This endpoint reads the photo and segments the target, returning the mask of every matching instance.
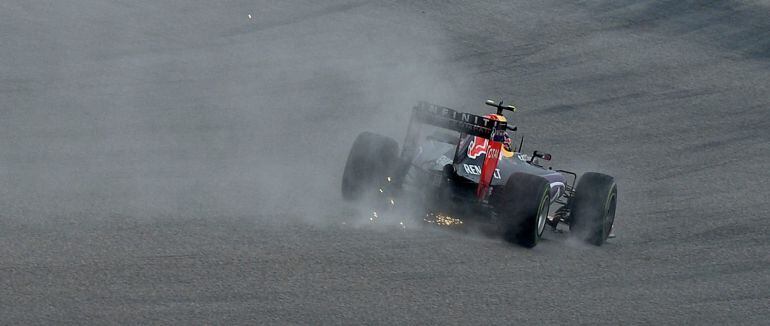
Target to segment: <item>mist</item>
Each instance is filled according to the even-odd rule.
[[[395,12],[389,16],[357,4],[332,7],[312,4],[312,14],[296,15],[285,3],[234,3],[214,11],[186,1],[133,3],[105,2],[85,3],[37,2],[3,5],[3,21],[13,22],[3,35],[2,90],[0,165],[3,190],[0,202],[9,217],[24,218],[59,216],[127,217],[148,218],[168,216],[186,217],[251,216],[263,219],[298,217],[312,219],[334,213],[340,208],[339,181],[350,145],[359,131],[370,130],[402,140],[411,106],[419,99],[450,104],[468,83],[462,70],[447,67],[441,46],[442,31],[411,13]],[[33,39],[16,37],[14,31],[34,29],[40,37]],[[398,28],[394,28],[393,19],[409,21]]]
[[[767,0],[696,1],[486,1],[137,0],[0,0],[0,324],[466,324],[629,324],[762,324],[768,320],[768,209],[770,146],[770,63],[770,12]],[[502,99],[519,109],[507,119],[525,136],[524,153],[542,150],[554,156],[548,166],[577,172],[596,171],[613,176],[619,186],[615,237],[600,247],[573,241],[569,232],[548,232],[534,249],[521,248],[470,222],[449,229],[428,223],[400,232],[398,220],[370,224],[371,207],[344,202],[340,193],[341,177],[349,150],[357,133],[368,130],[402,141],[411,107],[420,99],[475,114],[488,113],[484,99]]]

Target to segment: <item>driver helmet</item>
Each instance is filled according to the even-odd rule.
[[[512,144],[512,140],[507,130],[504,133],[504,139],[502,149],[502,153],[504,157],[512,157],[514,153]],[[507,122],[507,119],[502,115],[492,114],[488,114],[483,117],[498,121]]]

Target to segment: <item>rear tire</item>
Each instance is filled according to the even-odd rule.
[[[354,201],[362,198],[363,194],[371,190],[377,185],[382,183],[395,166],[398,159],[398,143],[391,138],[369,132],[362,132],[355,140],[350,151],[343,174],[341,191],[344,199]]]
[[[610,233],[614,222],[617,199],[617,186],[613,177],[608,175],[594,172],[588,172],[581,176],[577,184],[575,191],[575,195],[570,201],[570,209],[571,213],[570,222],[570,231],[576,237],[588,243],[598,246],[603,245]]]
[[[530,248],[534,247],[542,237],[550,204],[550,184],[544,177],[522,173],[514,173],[508,179],[504,187],[496,191],[493,197],[504,238],[508,241]]]

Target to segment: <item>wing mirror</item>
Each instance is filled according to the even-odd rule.
[[[544,159],[542,160],[550,161],[552,157],[551,154],[538,151],[534,151],[530,160],[529,163],[533,163],[533,161],[537,158]]]

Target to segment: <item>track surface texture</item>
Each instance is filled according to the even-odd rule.
[[[166,323],[195,324],[766,324],[770,318],[770,32],[770,4],[766,1],[299,1],[74,1],[5,0],[0,7],[0,324]],[[620,187],[615,239],[600,248],[578,244],[563,234],[547,232],[539,245],[530,251],[473,230],[454,231],[410,222],[408,226],[368,224],[366,212],[343,202],[338,190],[346,155],[356,133],[369,130],[400,138],[404,133],[410,108],[418,99],[478,113],[486,112],[482,100],[503,97],[521,108],[512,118],[526,136],[525,151],[540,149],[554,154],[553,167],[614,174]]]

